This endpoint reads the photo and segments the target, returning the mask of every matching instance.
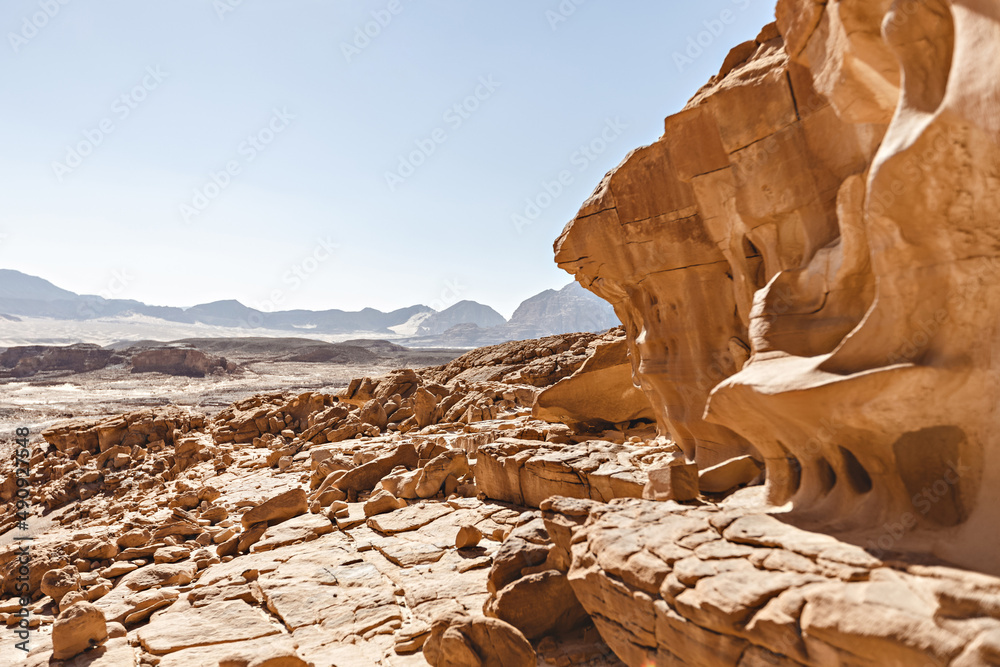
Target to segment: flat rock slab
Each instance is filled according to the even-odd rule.
[[[135,667],[137,664],[134,650],[125,638],[116,638],[108,641],[103,645],[85,652],[68,661],[62,662],[50,661],[51,652],[43,652],[30,657],[26,662],[15,662],[7,663],[0,658],[0,664],[22,665],[26,667],[47,667],[51,664],[58,664],[64,667]]]
[[[171,564],[162,563],[144,566],[124,576],[119,582],[118,586],[127,588],[136,591],[141,591],[158,586],[184,585],[192,581],[197,572],[197,566],[193,563]]]
[[[334,526],[326,516],[314,514],[303,514],[267,529],[260,540],[252,546],[251,551],[256,552],[268,551],[284,546],[314,540],[327,533],[333,532]]]
[[[367,624],[374,618],[384,622],[401,618],[402,611],[396,601],[395,586],[376,569],[364,561],[357,552],[338,548],[345,539],[339,532],[308,543],[283,548],[273,553],[289,554],[289,558],[271,571],[260,575],[258,582],[269,610],[281,618],[287,628],[294,631],[305,626],[323,624],[332,628],[330,636],[346,637],[352,634],[363,634],[374,626]]]
[[[306,667],[310,664],[301,658],[296,652],[294,643],[289,636],[268,636],[268,637],[222,645],[205,646],[181,650],[163,657],[157,667],[217,667],[221,664],[245,667],[256,665],[274,665],[280,667]]]
[[[138,637],[144,649],[156,655],[162,655],[189,648],[254,639],[280,633],[280,629],[268,619],[265,614],[242,601],[233,601],[211,604],[204,607],[193,608],[182,613],[164,613],[152,619],[150,623],[138,631]]]
[[[347,515],[336,519],[337,526],[341,530],[349,530],[363,524],[368,518],[364,511],[364,503],[350,503],[348,506],[348,511]]]
[[[451,507],[445,504],[436,504],[420,503],[391,513],[370,518],[367,525],[383,534],[396,534],[416,530],[454,511]]]

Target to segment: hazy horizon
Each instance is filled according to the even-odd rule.
[[[109,0],[97,6],[62,0],[11,0],[0,11],[7,46],[0,48],[0,82],[7,93],[0,109],[0,175],[7,189],[0,225],[0,266],[41,277],[69,291],[181,307],[231,298],[258,310],[393,310],[410,305],[478,301],[508,317],[523,299],[572,280],[553,263],[551,243],[597,184],[633,147],[657,140],[669,116],[717,71],[730,48],[753,37],[774,16],[771,3],[725,0],[673,7],[650,0],[611,4],[594,0],[517,1],[499,4],[390,0],[327,4],[311,0],[294,0],[276,5],[250,0],[176,0],[168,4]]]
[[[439,312],[464,301],[473,301],[475,300],[462,298],[453,301],[439,299],[437,305],[444,306],[438,309],[431,303],[407,303],[383,309],[376,309],[386,313],[418,306],[427,306],[433,308]],[[126,300],[138,301],[148,306],[159,307],[171,307],[186,310],[201,305],[223,301],[237,301],[246,306],[252,307],[236,298],[222,299],[217,299],[207,302],[200,302],[183,305],[152,303],[139,298],[130,298]],[[558,291],[574,283],[572,277],[568,275],[565,284],[551,288],[547,288],[525,296],[518,305],[526,300],[544,292],[548,289]],[[46,281],[58,288],[73,292],[75,291],[49,280],[45,277],[17,270],[23,274]],[[122,297],[111,296],[107,290],[104,294],[97,294],[74,292],[79,296],[97,296],[110,299],[118,299]],[[116,284],[128,281],[129,275],[120,275],[112,278],[112,282]],[[448,287],[454,292],[461,291],[462,284],[452,284]],[[500,311],[489,303],[478,302],[495,310]],[[356,312],[373,306],[365,306],[354,310]],[[511,314],[499,313],[509,320],[513,310]],[[330,308],[322,310],[345,310],[347,309]],[[301,309],[314,311],[319,309],[305,308]],[[0,267],[1,272],[6,267]]]

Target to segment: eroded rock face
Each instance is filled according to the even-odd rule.
[[[851,665],[874,667],[888,665],[993,665],[996,646],[995,602],[1000,591],[1000,580],[950,568],[886,563],[858,547],[826,535],[798,529],[773,516],[709,506],[691,509],[675,503],[625,499],[606,504],[555,497],[543,505],[543,516],[554,546],[572,553],[567,578],[578,599],[612,649],[628,665],[697,665],[701,667]]]
[[[1000,482],[996,405],[995,337],[982,328],[1000,308],[1000,248],[996,232],[1000,59],[1000,8],[966,1],[817,3],[812,0],[780,0],[777,25],[767,26],[756,40],[734,48],[719,74],[679,113],[667,119],[662,139],[629,155],[604,181],[555,243],[556,261],[583,285],[612,303],[626,326],[637,376],[662,425],[702,468],[755,451],[766,460],[769,498],[776,506],[790,501],[802,520],[834,530],[857,531],[876,541],[890,522],[908,526],[894,548],[928,550],[950,561],[996,573],[1000,546],[993,491]]]

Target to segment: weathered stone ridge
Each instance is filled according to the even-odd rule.
[[[1000,104],[1000,6],[964,0],[887,2],[779,0],[776,23],[733,50],[720,72],[680,113],[667,118],[663,138],[630,154],[604,181],[555,243],[556,261],[583,285],[612,303],[626,327],[637,377],[653,406],[660,424],[701,468],[749,452],[765,460],[769,501],[777,507],[789,501],[799,520],[876,544],[888,525],[906,525],[893,549],[933,552],[948,561],[996,574],[1000,569],[995,491],[1000,483],[997,418],[996,336],[991,322],[1000,307],[1000,246],[997,229]]]
[[[572,554],[561,571],[609,646],[627,665],[694,665],[710,667],[853,665],[859,667],[883,667],[887,665],[995,665],[1000,652],[1000,631],[995,604],[1000,593],[1000,580],[942,566],[892,564],[832,537],[800,530],[770,515],[711,506],[700,508],[630,499],[605,503],[556,497],[543,504],[549,563],[560,561],[550,554]],[[540,546],[527,544],[519,552],[529,555]]]

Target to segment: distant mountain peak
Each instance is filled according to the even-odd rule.
[[[464,300],[456,303],[442,311],[434,314],[424,320],[420,325],[417,334],[422,335],[434,335],[443,333],[458,325],[473,324],[481,328],[488,328],[506,325],[506,319],[491,307],[469,300]]]
[[[10,269],[0,269],[0,311],[5,327],[13,327],[19,316],[82,322],[98,319],[154,318],[168,324],[205,325],[242,330],[244,336],[253,336],[255,331],[341,335],[354,334],[367,338],[413,336],[412,343],[424,345],[447,339],[451,345],[472,347],[510,340],[519,340],[566,333],[602,331],[619,325],[611,306],[573,282],[558,290],[548,289],[522,302],[509,322],[491,307],[471,300],[462,300],[439,312],[421,305],[398,309],[388,314],[370,307],[354,313],[338,310],[311,311],[303,310],[264,312],[248,307],[236,299],[219,300],[186,308],[150,306],[137,301],[84,296],[62,289],[43,279]]]

